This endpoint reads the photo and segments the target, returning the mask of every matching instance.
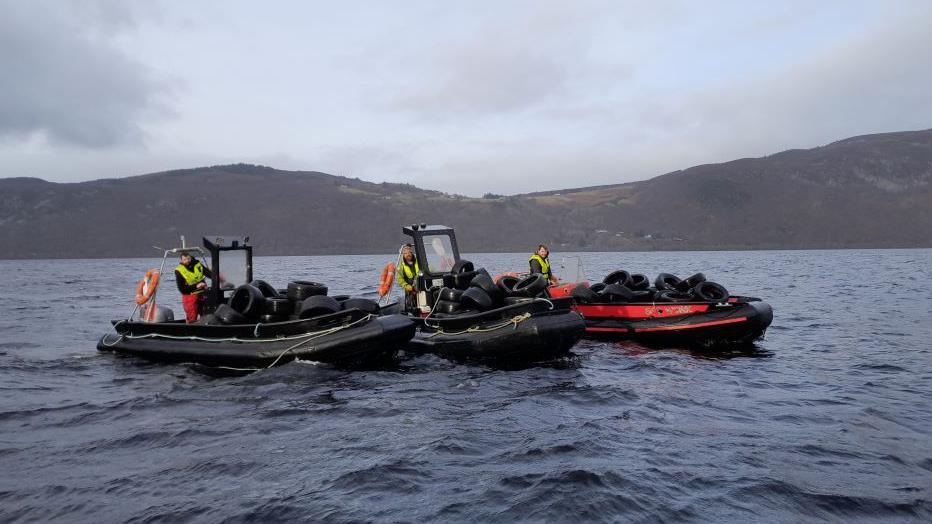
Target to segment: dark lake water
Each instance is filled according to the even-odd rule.
[[[127,315],[134,284],[155,260],[0,261],[0,521],[268,521],[285,520],[371,521],[884,521],[932,521],[932,250],[864,250],[581,254],[588,276],[598,278],[617,267],[653,275],[662,270],[685,276],[700,270],[735,293],[759,296],[774,305],[775,321],[756,351],[727,358],[677,349],[649,350],[633,344],[583,341],[565,363],[514,370],[456,364],[431,356],[401,360],[395,369],[348,371],[299,362],[244,376],[218,376],[194,365],[161,365],[96,352],[95,345],[111,319]],[[329,282],[333,293],[372,294],[386,256],[256,257],[256,275],[282,287],[289,279],[304,278]],[[467,257],[494,272],[525,267],[527,255],[478,254]],[[165,285],[159,300],[181,313],[178,294]]]

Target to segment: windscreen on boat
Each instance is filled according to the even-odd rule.
[[[247,252],[244,250],[232,250],[230,251],[220,251],[220,272],[226,283],[228,283],[223,286],[229,288],[231,283],[234,288],[247,283]]]
[[[440,233],[423,236],[424,248],[427,259],[427,271],[433,273],[449,272],[456,261],[454,252],[452,248],[452,243],[449,235],[445,233]]]
[[[561,281],[568,282],[581,282],[586,280],[585,274],[583,268],[580,257],[571,256],[569,257],[563,257],[559,270],[554,272]]]

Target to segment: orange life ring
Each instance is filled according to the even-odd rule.
[[[159,271],[156,269],[149,269],[146,273],[144,278],[137,283],[135,297],[135,301],[137,305],[142,305],[148,302],[155,294],[159,285],[160,277]]]
[[[380,280],[378,291],[380,297],[384,297],[388,293],[392,286],[394,279],[395,267],[395,263],[388,263],[383,269]]]

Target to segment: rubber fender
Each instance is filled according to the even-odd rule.
[[[266,298],[258,288],[248,284],[244,284],[235,289],[229,300],[230,307],[234,310],[248,318],[255,318],[262,314],[266,300]]]
[[[474,265],[471,261],[461,259],[461,260],[455,262],[450,271],[450,272],[455,274],[467,272],[471,272],[475,270]]]
[[[730,295],[726,288],[716,283],[708,281],[704,281],[697,284],[693,289],[693,293],[697,299],[704,301],[715,302],[722,302],[727,300]]]
[[[657,292],[654,297],[654,302],[681,302],[694,300],[694,297],[692,293],[678,291],[674,289],[668,289],[666,290],[662,290]]]
[[[482,311],[491,309],[493,305],[493,300],[485,291],[477,287],[471,287],[464,291],[459,302],[465,307],[474,307]]]
[[[685,279],[675,286],[675,289],[682,291],[687,291],[691,289],[700,283],[705,281],[707,279],[703,273],[697,273]]]
[[[496,285],[490,275],[481,273],[476,275],[470,283],[470,287],[477,287],[483,290],[492,299],[493,303],[499,303],[504,296],[504,294],[498,285]]]
[[[624,270],[618,270],[610,273],[603,279],[603,283],[607,285],[614,284],[619,284],[626,287],[631,284],[631,277],[630,273]]]
[[[464,290],[468,288],[472,280],[478,273],[475,271],[468,271],[464,272],[457,273],[453,275],[453,288]]]
[[[230,325],[237,324],[245,324],[249,323],[249,319],[231,307],[227,304],[220,304],[213,313],[214,318],[220,321],[221,323]]]
[[[504,276],[499,280],[498,285],[506,295],[511,294],[515,285],[522,279],[512,276]]]
[[[608,284],[600,294],[603,297],[607,299],[611,302],[630,302],[633,297],[633,293],[630,289],[623,285],[615,283],[617,284]]]
[[[452,288],[448,288],[444,287],[446,288],[442,288],[438,295],[438,300],[441,300],[455,302],[459,302],[461,296],[464,290],[460,290]]]
[[[657,290],[661,290],[674,289],[676,285],[682,281],[678,277],[672,274],[666,273],[660,273],[656,278],[654,282],[655,286]]]
[[[438,300],[434,305],[432,309],[433,312],[448,314],[454,313],[458,311],[460,306],[457,302],[442,300]]]
[[[264,314],[271,315],[286,316],[292,313],[294,309],[293,303],[287,298],[276,297],[274,298],[266,298],[266,300],[262,312]]]
[[[359,297],[361,298],[350,298],[345,300],[340,303],[341,309],[345,310],[350,309],[358,309],[364,312],[372,314],[377,314],[380,310],[380,306],[376,301],[369,299]]]
[[[642,274],[631,274],[630,277],[630,283],[627,287],[633,291],[641,291],[646,290],[650,287],[650,283],[649,279],[646,275]]]
[[[584,284],[578,284],[571,292],[571,296],[575,299],[577,303],[584,304],[594,303],[599,301],[599,295]]]
[[[304,300],[312,296],[317,296],[326,295],[329,289],[324,284],[308,281],[293,281],[288,284],[287,291],[288,298],[295,302]]]
[[[532,274],[515,284],[512,294],[518,296],[533,297],[537,295],[547,287],[548,283],[547,279],[542,274]]]
[[[298,316],[301,319],[305,319],[337,312],[341,309],[340,303],[331,297],[320,295],[315,295],[307,298],[303,301]]]
[[[254,280],[249,284],[255,287],[267,298],[276,298],[280,296],[278,292],[275,288],[265,281],[256,279],[258,280]]]

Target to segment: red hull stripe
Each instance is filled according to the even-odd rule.
[[[641,319],[693,315],[706,312],[710,309],[708,304],[661,303],[655,304],[645,303],[643,304],[635,304],[577,305],[575,309],[588,318]]]
[[[633,329],[635,333],[651,332],[658,331],[685,330],[720,325],[736,323],[747,321],[748,317],[735,318],[701,323],[688,325],[666,326],[662,326],[647,328],[639,328]],[[586,331],[595,332],[629,332],[629,329],[625,328],[586,327]]]

